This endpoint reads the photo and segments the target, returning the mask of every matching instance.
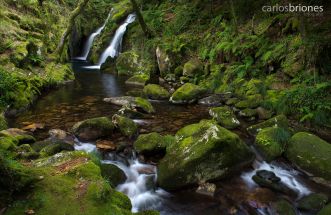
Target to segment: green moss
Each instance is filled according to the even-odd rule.
[[[256,109],[253,109],[248,108],[241,110],[239,113],[240,116],[244,117],[249,118],[257,116],[257,113]]]
[[[137,134],[138,130],[138,126],[137,125],[134,121],[129,118],[115,114],[112,119],[114,123],[120,130],[122,134],[130,138]]]
[[[150,102],[146,99],[140,97],[136,97],[134,101],[135,106],[138,108],[142,109],[144,112],[149,113],[153,113],[155,112],[154,108]]]
[[[148,75],[152,73],[154,67],[152,62],[147,59],[141,59],[141,57],[134,51],[129,51],[120,54],[116,61],[116,68],[119,75],[130,75],[143,74]]]
[[[186,83],[175,91],[172,95],[170,99],[170,102],[177,104],[186,103],[192,103],[196,101],[204,92],[205,94],[205,89],[202,88],[196,85],[190,83]]]
[[[160,162],[158,168],[158,182],[163,189],[172,190],[199,183],[201,181],[206,181],[219,179],[227,177],[231,173],[236,172],[240,167],[250,164],[254,158],[254,155],[244,143],[240,139],[237,135],[218,125],[210,121],[203,120],[199,123],[186,126],[178,131],[176,135],[176,142],[171,144],[167,149],[167,152],[165,156]]]
[[[109,181],[112,187],[116,187],[120,184],[124,183],[127,177],[126,176],[124,172],[120,168],[113,164],[107,164],[103,163],[100,167],[101,169],[101,173],[104,178]]]
[[[209,112],[209,113],[213,118],[218,123],[228,129],[233,129],[239,126],[240,124],[240,123],[236,116],[233,112],[230,107],[226,106],[222,107],[219,107],[211,108]]]
[[[147,81],[149,80],[149,76],[144,74],[137,74],[139,75],[134,75],[127,80],[126,81],[125,83],[128,84],[133,85],[144,86]]]
[[[6,129],[7,129],[8,126],[5,118],[1,112],[0,115],[0,131]]]
[[[135,142],[134,144],[134,148],[138,153],[150,155],[156,153],[165,152],[167,146],[174,142],[174,137],[169,135],[165,136],[163,136],[155,132],[147,134],[141,134]]]
[[[251,108],[255,108],[259,106],[261,103],[263,99],[261,95],[259,94],[255,94],[257,95],[251,95],[246,97],[246,99],[235,104],[235,107],[241,109]]]
[[[274,205],[274,208],[276,213],[282,215],[296,215],[296,212],[293,206],[286,200],[281,200],[277,201]]]
[[[191,60],[184,64],[183,72],[183,76],[190,77],[200,76],[203,75],[203,64],[197,59],[191,59]]]
[[[289,132],[282,128],[276,127],[271,127],[269,128],[265,128],[258,132],[257,136],[256,137],[255,143],[259,151],[263,152],[262,153],[265,157],[268,162],[273,160],[278,157],[281,156],[285,149],[286,145],[287,142],[290,137],[290,136]]]
[[[331,145],[327,142],[312,134],[304,132],[299,132],[292,136],[289,142],[288,147],[285,154],[288,159],[302,169],[315,175],[315,176],[323,178],[327,180],[331,180],[331,159],[330,155],[331,151]]]
[[[252,135],[256,135],[261,129],[269,127],[273,127],[288,128],[288,121],[285,115],[279,115],[272,118],[258,124],[254,125],[251,126],[247,128],[247,131]]]
[[[99,118],[94,118],[85,120],[77,123],[74,125],[72,129],[75,135],[79,138],[83,140],[94,140],[103,137],[110,136],[112,133],[115,127],[111,119],[107,117],[97,117]]]
[[[327,215],[331,214],[331,203],[330,203],[327,205],[321,210],[316,214],[318,215]]]
[[[168,99],[170,96],[169,92],[164,88],[159,85],[153,84],[147,84],[149,85],[145,86],[143,90],[146,95],[151,99]]]
[[[300,210],[311,211],[318,211],[320,210],[327,204],[328,200],[328,196],[324,195],[326,194],[318,193],[314,193],[300,199],[298,202],[298,207]]]
[[[39,157],[39,153],[35,152],[29,144],[23,144],[16,148],[15,153],[16,151],[16,156],[17,158],[28,159],[28,160],[31,159],[35,159]]]

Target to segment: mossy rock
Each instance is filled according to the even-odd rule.
[[[298,206],[297,206],[300,210],[309,211],[314,211],[316,212],[320,210],[327,204],[328,200],[328,196],[324,195],[326,194],[318,193],[312,193],[314,194],[309,194],[309,195],[302,198],[298,201]]]
[[[116,68],[119,75],[130,75],[143,74],[148,75],[152,73],[154,67],[153,63],[148,61],[145,59],[142,60],[138,54],[134,51],[129,51],[120,54],[116,61]]]
[[[263,99],[261,95],[259,94],[255,94],[257,95],[251,95],[247,96],[245,100],[239,101],[239,102],[235,104],[235,107],[240,109],[253,108],[257,108],[261,103]]]
[[[267,162],[274,160],[276,158],[281,156],[285,150],[286,144],[290,137],[290,133],[286,130],[282,128],[276,127],[268,127],[270,128],[265,128],[258,132],[257,136],[256,137],[255,143],[259,151],[263,154]]]
[[[18,142],[15,138],[11,137],[0,137],[0,149],[7,151],[14,151],[16,149]]]
[[[17,145],[26,144],[30,144],[35,142],[37,140],[27,132],[23,130],[15,128],[10,128],[5,130],[0,131],[0,136],[14,138],[17,143]]]
[[[213,117],[214,120],[222,126],[228,129],[233,129],[238,127],[239,125],[240,127],[240,123],[236,116],[233,112],[230,107],[226,106],[222,107],[218,107],[212,108],[209,110],[209,114]]]
[[[297,214],[293,206],[286,200],[283,199],[278,201],[273,204],[273,208],[276,214],[281,215],[295,215]]]
[[[278,127],[287,129],[288,127],[288,121],[285,115],[279,115],[272,118],[258,124],[254,125],[251,126],[247,128],[247,130],[251,135],[255,135],[261,130],[264,128],[271,127]]]
[[[86,152],[80,151],[65,151],[61,152],[49,157],[40,158],[36,160],[32,161],[32,165],[36,167],[51,167],[58,166],[64,163],[78,158],[85,159],[85,160],[90,158],[90,157]]]
[[[191,60],[184,64],[183,72],[183,76],[189,77],[193,77],[200,76],[204,74],[203,67],[203,65],[200,60],[196,59],[191,59]]]
[[[33,148],[28,144],[23,144],[18,147],[17,147],[15,151],[17,159],[18,158],[26,159],[28,160],[33,159],[37,159],[39,157],[39,153],[33,150]]]
[[[169,99],[170,95],[168,91],[164,88],[159,85],[153,84],[149,84],[144,87],[143,92],[149,97],[147,98],[159,100],[165,99]]]
[[[140,97],[136,97],[134,101],[134,106],[138,109],[146,113],[153,113],[155,112],[154,108],[150,102],[146,99]]]
[[[108,164],[104,163],[100,165],[102,177],[103,176],[106,179],[111,183],[111,186],[116,187],[120,184],[124,183],[125,182],[127,178],[124,172],[120,168],[113,164]]]
[[[235,134],[211,121],[202,120],[201,122],[189,125],[179,130],[176,134],[176,141],[168,146],[166,156],[159,162],[158,169],[158,184],[163,188],[167,190],[175,190],[192,185],[196,185],[202,181],[206,182],[212,180],[216,180],[224,178],[246,166],[251,164],[255,157],[247,145]]]
[[[75,136],[81,140],[85,141],[94,140],[98,139],[98,138],[111,136],[114,129],[114,124],[113,124],[111,119],[107,117],[98,117],[100,118],[95,118],[89,119],[79,122],[74,125],[72,129]]]
[[[239,113],[240,116],[247,118],[256,117],[258,113],[257,113],[256,109],[253,109],[248,108],[241,110]]]
[[[315,176],[320,177],[326,180],[331,180],[331,144],[327,142],[312,134],[305,132],[299,132],[294,135],[290,138],[288,146],[285,155],[289,160],[300,168],[314,175]]]
[[[126,117],[115,114],[112,119],[114,124],[118,127],[123,135],[128,137],[130,138],[134,136],[138,133],[138,127],[136,123],[131,119]]]
[[[198,86],[190,83],[186,83],[175,91],[172,95],[169,101],[175,104],[188,104],[196,102],[205,92],[206,91],[205,89]]]
[[[226,101],[226,105],[233,105],[239,102],[239,99],[237,98],[231,98]]]
[[[74,151],[74,146],[70,144],[63,141],[56,141],[54,142],[50,142],[52,143],[42,148],[39,153],[41,157],[46,157],[51,156],[63,151]]]
[[[318,215],[330,215],[331,213],[331,203],[330,203],[327,205],[321,210],[316,214]]]
[[[145,134],[141,134],[137,139],[134,144],[134,148],[138,153],[147,155],[151,155],[159,153],[163,153],[165,152],[168,145],[175,141],[174,137],[170,135],[163,136],[156,132],[151,132],[153,133]]]
[[[146,75],[140,74],[136,75],[134,75],[128,79],[127,79],[125,83],[129,85],[131,85],[144,86],[149,79],[150,78]]]

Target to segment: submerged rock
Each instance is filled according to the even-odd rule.
[[[86,141],[95,140],[99,138],[106,137],[111,135],[114,129],[114,125],[110,118],[106,117],[98,117],[100,118],[95,118],[89,119],[79,122],[74,125],[72,129],[75,136],[81,140]]]
[[[149,84],[144,87],[143,91],[147,96],[148,98],[153,99],[160,100],[164,99],[168,99],[170,96],[169,92],[164,88],[159,85],[153,84]]]
[[[198,100],[200,96],[204,93],[205,93],[205,89],[202,88],[196,85],[190,83],[186,83],[175,91],[171,97],[169,101],[175,104],[188,104],[193,103]]]
[[[226,106],[222,107],[218,107],[212,108],[209,110],[209,113],[213,118],[216,122],[228,129],[233,129],[238,127],[239,125],[240,127],[240,123],[236,116],[233,112],[230,107]]]
[[[195,185],[202,181],[208,182],[210,180],[214,180],[224,178],[232,173],[237,171],[242,167],[249,165],[254,159],[254,155],[246,144],[242,142],[240,138],[235,134],[211,121],[202,120],[200,123],[189,125],[179,130],[176,135],[176,141],[168,146],[166,155],[160,162],[158,168],[158,182],[161,187],[167,190],[174,190],[191,185]]]
[[[265,187],[278,192],[282,192],[282,193],[295,196],[296,195],[295,192],[288,187],[283,182],[282,184],[281,179],[272,172],[267,170],[260,170],[256,172],[256,174],[251,178],[255,181],[254,182],[263,187]]]
[[[309,194],[309,195],[302,198],[298,201],[298,207],[300,210],[311,211],[316,212],[320,210],[327,204],[328,200],[328,196],[324,195],[326,194],[316,193],[312,193],[314,194]]]
[[[166,151],[166,147],[176,140],[175,139],[174,137],[170,135],[163,136],[158,133],[154,132],[147,134],[140,134],[138,138],[134,144],[134,148],[137,152],[138,153],[142,154],[149,155],[160,153],[164,153]]]
[[[331,181],[331,144],[327,142],[312,134],[304,132],[299,132],[294,135],[290,138],[288,146],[285,155],[289,160],[300,168],[312,174],[317,177],[320,177],[328,181]]]
[[[126,117],[115,114],[112,118],[113,123],[119,128],[121,133],[125,136],[129,137],[130,138],[134,136],[138,133],[138,127],[136,123],[131,119]]]
[[[288,128],[288,121],[285,115],[279,115],[270,119],[255,125],[253,125],[247,128],[247,130],[251,135],[255,135],[261,130],[264,128],[271,127],[280,127],[286,129]]]
[[[274,160],[276,158],[281,156],[285,150],[286,144],[290,137],[290,133],[286,130],[282,128],[276,127],[269,127],[271,128],[267,128],[260,130],[256,137],[255,143],[259,151],[263,154],[267,162]]]

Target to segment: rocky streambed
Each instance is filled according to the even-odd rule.
[[[252,96],[249,100],[242,101],[230,94],[208,95],[205,90],[193,84],[185,84],[173,93],[157,85],[147,85],[144,89],[125,84],[127,78],[93,71],[80,70],[80,64],[76,62],[76,81],[45,96],[28,111],[11,122],[11,126],[25,129],[33,133],[28,143],[32,148],[21,153],[26,159],[33,160],[42,157],[64,171],[69,162],[82,162],[85,156],[75,156],[60,163],[57,158],[63,156],[64,151],[83,151],[97,153],[101,160],[101,174],[110,181],[111,186],[124,193],[130,198],[133,212],[145,210],[157,210],[164,214],[318,214],[328,214],[330,193],[330,144],[311,133],[295,131],[283,115],[276,115],[256,106],[256,101],[260,99]]]

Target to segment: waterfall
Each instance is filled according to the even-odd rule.
[[[130,14],[122,25],[117,29],[115,34],[110,44],[105,51],[104,51],[99,59],[98,64],[93,66],[88,66],[84,68],[93,69],[100,69],[101,65],[106,62],[106,61],[108,57],[114,58],[118,56],[121,49],[123,37],[126,31],[127,27],[130,23],[134,22],[136,17],[135,14]]]

